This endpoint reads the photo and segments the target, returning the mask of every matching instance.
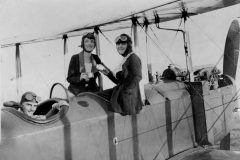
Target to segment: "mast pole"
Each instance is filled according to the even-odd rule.
[[[63,76],[64,80],[64,85],[66,88],[66,79],[67,75],[66,70],[66,61],[67,47],[67,41],[68,37],[65,33],[63,36],[64,44],[64,58],[63,56],[64,60],[64,78]]]
[[[187,57],[187,62],[189,73],[189,81],[192,82],[194,81],[194,77],[192,59],[191,49],[190,40],[188,25],[187,17],[189,17],[186,9],[183,3],[182,5],[182,18],[184,18],[184,32],[185,30],[184,37],[184,43],[185,53]]]
[[[95,27],[94,30],[95,39],[96,43],[96,53],[99,57],[100,58],[101,57],[100,52],[100,47],[99,32],[99,28],[97,27]],[[103,89],[103,82],[101,74],[99,74],[98,79],[98,83],[100,87],[100,91],[104,90]]]
[[[16,61],[15,59],[16,63],[16,73],[17,89],[17,101],[19,101],[22,94],[22,73],[21,66],[20,51],[19,49],[20,43],[16,43],[18,44],[15,44],[16,48]]]

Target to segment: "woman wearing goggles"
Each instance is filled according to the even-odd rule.
[[[134,53],[133,54],[132,45],[132,41],[130,37],[126,34],[121,34],[121,35],[115,38],[116,48],[119,54],[123,56],[123,59],[119,65],[115,68],[113,72],[109,72],[107,75],[109,79],[113,81],[113,82],[118,85],[111,89],[105,90],[101,92],[98,92],[99,95],[105,98],[110,101],[112,107],[112,111],[120,113],[124,115],[138,114],[142,108],[143,104],[141,98],[139,83],[140,82],[142,78],[141,61],[139,57]]]
[[[72,56],[69,66],[67,80],[70,84],[68,88],[74,95],[78,95],[79,93],[86,92],[95,92],[99,91],[100,87],[97,85],[96,80],[99,74],[99,70],[104,69],[105,69],[104,65],[101,61],[98,55],[92,54],[92,52],[94,49],[96,45],[94,34],[94,33],[89,32],[91,33],[85,33],[82,37],[81,45],[80,46],[83,50],[79,53]]]

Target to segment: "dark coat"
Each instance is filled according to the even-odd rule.
[[[84,79],[80,81],[80,75],[81,77],[80,69],[79,58],[79,54],[74,54],[76,55],[73,55],[70,62],[68,71],[68,75],[67,80],[70,84],[68,88],[74,95],[78,95],[79,93],[86,92],[95,92],[99,91],[100,87],[97,85],[96,80],[96,79],[100,73],[99,72],[95,72],[94,74],[94,78],[89,78],[91,79],[87,82]],[[97,55],[92,54],[93,57],[97,64],[101,64],[102,63],[100,59]],[[87,87],[86,85],[87,84]]]
[[[116,76],[117,78],[114,77],[112,73],[110,73],[107,75],[109,79],[111,79],[117,86],[113,88],[113,90],[110,101],[112,107],[115,112],[117,112],[125,114],[138,114],[142,108],[143,105],[141,97],[139,83],[142,78],[142,70],[141,61],[139,57],[135,54],[133,52],[128,58],[122,66],[122,71],[117,73]]]

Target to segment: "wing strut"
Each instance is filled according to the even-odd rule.
[[[17,90],[17,101],[20,101],[19,97],[20,98],[22,94],[22,75],[21,64],[20,51],[19,49],[20,43],[16,43],[18,44],[15,44],[16,48],[16,60],[15,58],[16,64],[16,74]]]
[[[132,20],[133,26],[132,24],[133,28],[134,44],[135,49],[135,53],[140,57],[139,46],[139,41],[138,36],[137,25],[138,21],[137,23],[137,17],[133,17]],[[139,85],[140,89],[141,97],[144,102],[145,98],[146,100],[144,90],[144,85],[142,80],[141,80]]]
[[[184,37],[184,44],[185,52],[187,60],[187,67],[189,71],[189,78],[190,82],[194,82],[194,74],[193,72],[192,57],[190,45],[190,39],[188,27],[188,23],[187,19],[189,16],[187,10],[187,8],[185,7],[183,2],[180,4],[182,8],[182,17],[184,20],[184,32],[185,30]]]
[[[154,13],[155,20],[156,26],[159,29],[167,30],[172,31],[179,31],[183,33],[184,46],[186,58],[187,71],[189,72],[189,79],[192,83],[194,80],[193,67],[192,62],[192,58],[190,44],[190,38],[189,34],[188,29],[187,17],[189,17],[187,10],[184,5],[185,4],[181,3],[182,17],[180,17],[184,19],[184,30],[178,29],[162,28],[159,26],[160,20],[160,18],[157,13]]]
[[[66,74],[67,76],[66,69],[66,61],[67,47],[67,41],[68,37],[65,33],[63,36],[64,44],[64,84],[66,88],[66,77],[67,79]]]
[[[149,46],[149,42],[147,34],[148,34],[148,27],[149,23],[146,17],[144,21],[145,30],[146,34],[145,33],[146,37],[146,47],[147,61],[148,76],[148,79],[150,83],[153,82],[152,71],[151,57],[149,49],[150,48]]]
[[[100,46],[99,33],[99,29],[100,31],[99,27],[95,27],[94,30],[95,37],[96,43],[96,53],[100,58]],[[100,87],[100,91],[104,90],[103,89],[103,82],[101,74],[99,74],[98,79],[98,83]]]

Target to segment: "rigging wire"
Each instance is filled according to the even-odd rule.
[[[223,58],[225,54],[221,48],[206,34],[190,17],[189,18],[195,25],[196,26],[200,29],[199,30],[203,32],[205,36],[207,36],[217,47],[217,48],[221,49],[219,50],[223,52],[223,53],[220,57],[219,59],[212,69],[211,69],[209,77],[214,74],[212,72],[220,62],[222,58]],[[226,54],[226,55],[234,64],[234,61]],[[206,80],[203,84],[204,87],[205,85],[207,81]],[[240,68],[238,65],[236,66],[239,68]]]
[[[175,62],[174,64],[171,59],[166,55],[165,51],[158,46],[158,45],[149,34],[145,31],[145,35],[146,35],[151,39],[153,43],[157,48],[157,49],[161,51],[160,53],[163,55],[164,55],[165,59],[168,59],[174,66]],[[136,20],[137,24],[142,28],[143,28],[140,24],[138,20]],[[176,71],[180,73],[181,76],[181,72],[180,71]]]
[[[23,51],[23,52],[26,56],[30,63],[34,68],[40,76],[43,81],[49,90],[50,90],[50,87],[42,76],[41,74],[31,60],[28,56],[26,52],[22,46],[23,45],[20,45]],[[45,90],[45,92],[46,92],[46,91]]]
[[[172,132],[174,132],[177,127],[182,120],[183,120],[185,115],[190,107],[191,107],[191,103],[190,102],[187,108],[181,116],[179,120],[177,121],[175,126],[173,127]],[[167,139],[166,139],[159,150],[156,155],[153,159],[153,160],[157,160],[156,159],[161,152],[167,142]]]
[[[213,70],[220,61],[220,59],[215,66],[214,66],[212,70]],[[214,110],[212,111],[219,117]],[[211,108],[209,104],[207,105]],[[204,100],[202,96],[201,98]],[[212,71],[211,74],[209,75],[212,75]],[[204,84],[205,86],[206,81]],[[197,91],[194,87],[193,88]],[[236,137],[233,133],[232,134]],[[222,55],[221,59],[223,57]],[[233,61],[232,58],[231,60]],[[198,91],[197,93],[199,94]],[[233,101],[229,102],[230,103]],[[220,120],[222,121],[221,118]],[[229,129],[229,128],[228,127],[228,129]],[[230,131],[231,133],[231,130]]]
[[[221,113],[217,118],[215,121],[208,130],[206,134],[204,136],[200,142],[201,143],[208,134],[213,127],[216,123],[217,121],[224,112],[225,114],[225,111],[231,103],[229,103],[224,109]],[[235,100],[233,100],[234,98],[240,90],[239,88],[238,90],[232,99],[231,102]],[[227,126],[226,124],[225,127],[227,127],[230,131],[231,134],[231,131]],[[235,138],[239,138],[237,137],[232,133],[235,137]],[[199,146],[199,145],[200,144],[196,145]]]
[[[181,18],[180,23],[178,27],[177,31],[174,38],[172,42],[169,50],[167,56],[169,57],[170,56],[173,45],[176,39],[176,37],[179,31],[180,27],[182,23],[182,19]],[[166,58],[161,68],[161,72],[162,72],[164,68],[166,63]]]
[[[224,105],[224,104],[228,104],[219,116],[215,111],[213,111],[215,110],[213,109],[217,107],[216,105],[216,107],[212,108],[208,103],[198,91],[196,88],[191,85],[191,83],[189,83],[190,85],[196,92],[203,100],[207,105],[209,108],[210,106],[210,111],[211,109],[213,113],[218,117],[216,121],[220,118],[221,114],[224,113],[227,108],[231,103],[235,101],[234,97],[235,97],[240,90],[239,88],[238,90],[234,96],[233,96],[232,100],[229,100],[231,101],[227,103],[223,103],[223,104],[218,106],[218,108],[220,106]],[[231,132],[231,131],[228,126],[225,126],[229,129],[230,133],[234,134],[232,135],[236,137],[234,138],[237,138],[236,135]],[[221,118],[220,120],[223,122],[224,122]],[[204,139],[203,137],[202,141]]]
[[[155,90],[158,90],[153,86],[155,85],[152,85],[153,87],[148,98],[147,97],[147,101],[150,97],[151,93],[154,87]],[[218,117],[219,120],[220,116],[218,116],[214,110],[213,111]],[[152,41],[154,39],[151,39],[151,38],[147,33],[145,34],[149,36]],[[208,103],[208,105],[212,110],[211,105],[210,107]],[[231,102],[233,101],[229,102],[229,105]],[[188,107],[186,111],[187,111],[189,107]],[[202,99],[204,98],[202,97],[201,97]],[[224,109],[223,113],[225,111]],[[175,128],[177,126],[176,124]],[[163,147],[165,145],[164,143]],[[194,87],[193,88],[196,90]],[[197,93],[199,94],[198,91]],[[220,120],[222,121],[221,118]],[[179,122],[181,121],[180,119]],[[234,134],[233,135],[236,137]],[[141,25],[140,24],[140,26],[141,26]],[[218,63],[219,63],[219,62],[218,61]],[[144,78],[145,78],[145,77],[144,76]],[[206,82],[205,81],[205,83],[206,83]],[[227,107],[226,106],[226,108],[227,108]],[[181,116],[181,118],[182,118],[182,117]],[[174,130],[173,129],[173,131],[174,131]],[[230,130],[230,132],[231,132],[231,131]],[[166,143],[166,142],[165,141],[165,143]]]
[[[161,51],[162,55],[164,55],[165,58],[167,58],[170,62],[173,63],[170,58],[166,54],[165,52],[164,49],[162,49],[157,45],[157,43],[153,40],[153,38],[145,31],[145,34],[152,40],[153,43],[156,45],[157,47]],[[144,28],[140,24],[138,20],[136,20],[137,24],[142,28]],[[162,47],[163,48],[163,47]]]
[[[172,132],[174,132],[178,125],[184,118],[183,118],[185,114],[186,114],[188,110],[191,106],[191,103],[190,103],[180,118],[177,122],[173,129],[172,128]],[[162,145],[162,146],[157,153],[153,160],[157,160],[156,159],[161,152],[163,148],[167,142],[167,139]],[[229,103],[228,106],[226,106],[224,110],[221,114],[225,112],[224,111],[228,108],[229,104],[231,104],[231,102],[235,100],[232,99]],[[193,98],[193,101],[196,100],[194,96]],[[219,115],[217,120],[218,120],[221,115]],[[211,109],[212,110],[214,111],[211,107],[209,106]],[[238,93],[240,90],[239,88]],[[197,91],[196,88],[195,90]],[[197,93],[199,94],[198,91]],[[235,136],[234,133],[233,135]]]
[[[224,55],[225,55],[234,63],[235,63],[233,59],[228,56],[228,55],[224,53],[222,49],[209,37],[197,24],[190,18],[189,18],[202,32],[215,44],[218,49],[219,47],[219,50],[223,52],[223,53],[219,59],[217,64],[220,62]],[[239,68],[240,68],[238,64],[237,66]],[[216,65],[215,64],[215,66],[216,66]]]

